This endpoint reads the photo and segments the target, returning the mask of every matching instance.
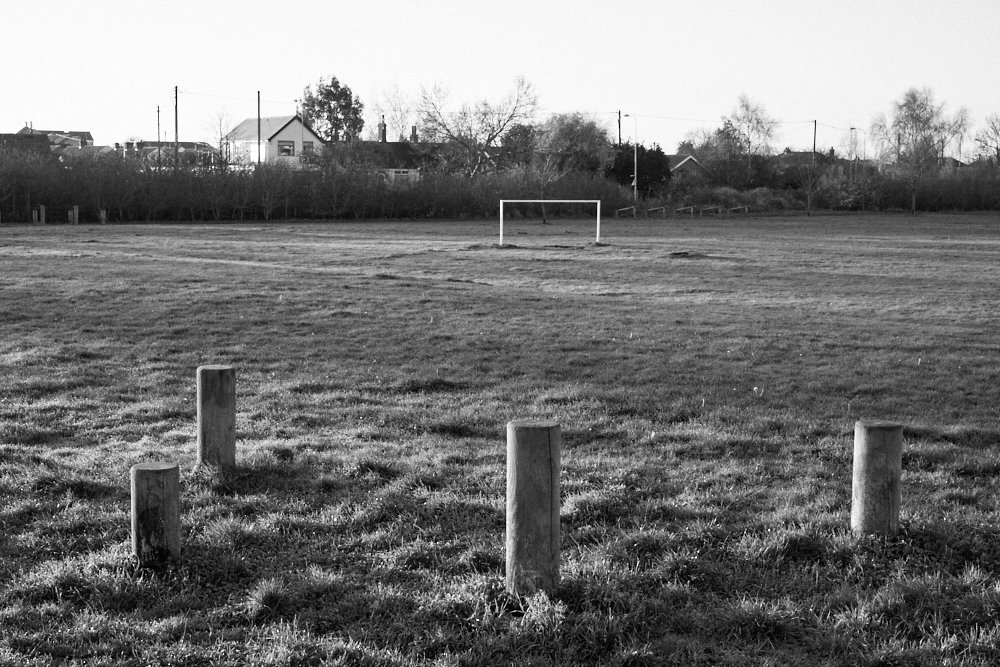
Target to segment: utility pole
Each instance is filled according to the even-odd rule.
[[[634,114],[625,114],[626,117],[632,116],[634,123],[634,131],[632,140],[633,144],[633,158],[634,162],[633,187],[634,200],[638,203],[638,171],[637,148],[638,144],[637,131],[637,116]]]
[[[814,132],[813,141],[812,160],[812,164],[815,168],[816,156],[816,149],[817,127],[817,122],[818,121],[814,120]]]
[[[619,147],[620,147],[622,143],[621,134],[621,122],[622,114],[620,109],[618,112],[618,143]]]
[[[257,94],[257,164],[261,164],[261,111],[260,92],[258,89]]]
[[[177,171],[179,164],[179,133],[178,110],[178,87],[175,85],[175,132],[174,155],[174,170]]]
[[[161,134],[160,111],[160,107],[161,106],[157,105],[157,165],[158,171],[161,167],[161,161],[162,145]]]

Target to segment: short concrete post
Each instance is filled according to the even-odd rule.
[[[99,213],[99,217],[100,223],[101,225],[107,224],[107,210],[105,209],[100,209]]]
[[[144,567],[178,558],[180,553],[180,480],[178,463],[151,462],[134,465],[130,470],[131,486],[131,505],[132,551],[140,566]]]
[[[902,425],[892,422],[876,420],[858,420],[855,425],[852,494],[851,527],[854,534],[896,535],[899,531],[899,517],[901,498]]]
[[[72,220],[72,224],[77,225],[79,224],[79,206],[74,204],[72,212],[73,219]]]
[[[46,209],[45,205],[40,205],[39,210],[40,224],[45,226],[46,222]]]
[[[39,219],[38,210],[36,209],[32,209],[32,224],[38,224]]]
[[[198,366],[197,373],[197,412],[198,432],[197,445],[199,465],[213,465],[223,467],[235,467],[235,372],[232,366],[218,365]]]
[[[516,595],[530,595],[540,589],[551,595],[555,593],[559,582],[560,543],[559,536],[560,510],[560,463],[561,431],[558,423],[547,421],[514,420],[507,424],[506,561],[506,591]]]

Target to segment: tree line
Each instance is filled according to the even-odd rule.
[[[688,135],[676,149],[680,156],[694,156],[697,168],[672,177],[670,157],[659,146],[614,142],[606,126],[582,113],[560,113],[537,121],[537,98],[530,83],[520,78],[502,99],[452,105],[443,86],[423,90],[412,109],[399,100],[383,106],[402,139],[407,119],[416,117],[425,163],[420,180],[400,187],[379,177],[380,166],[355,149],[364,126],[362,101],[333,76],[304,89],[301,115],[329,144],[305,169],[265,164],[236,169],[224,164],[148,164],[132,156],[115,154],[58,161],[38,155],[0,154],[0,221],[29,221],[38,205],[46,205],[52,220],[64,219],[62,211],[80,205],[84,220],[96,220],[101,209],[114,221],[203,221],[287,219],[458,218],[494,216],[499,199],[601,199],[607,210],[627,206],[746,205],[757,211],[833,209],[1000,210],[1000,116],[994,113],[976,136],[977,161],[963,165],[946,159],[946,149],[969,134],[969,118],[964,109],[950,115],[929,90],[911,89],[893,104],[889,114],[875,117],[869,130],[876,159],[860,160],[855,151],[839,157],[833,149],[813,153],[773,150],[776,123],[762,106],[743,96],[716,129]],[[569,208],[549,207],[547,213],[576,212]]]
[[[0,154],[0,222],[29,222],[40,205],[45,205],[48,221],[66,221],[66,212],[78,205],[82,221],[97,221],[102,209],[110,222],[175,221],[230,221],[286,219],[483,218],[497,215],[499,198],[535,199],[541,186],[535,176],[519,171],[489,172],[476,179],[430,170],[417,182],[398,188],[365,168],[343,169],[333,162],[299,170],[280,164],[263,164],[246,170],[196,166],[159,168],[114,154],[62,162],[39,156]],[[606,206],[623,207],[631,200],[628,190],[598,175],[580,172],[567,174],[557,184],[546,184],[550,198],[571,199],[601,199]],[[550,207],[548,213],[577,212],[570,207]]]

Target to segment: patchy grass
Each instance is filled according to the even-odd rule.
[[[1000,222],[995,215],[685,221],[605,221],[602,245],[591,245],[592,222],[508,223],[517,246],[497,247],[494,222],[163,226],[0,227],[0,583],[0,664],[174,664],[357,665],[560,664],[995,664],[1000,661],[1000,420],[999,330]],[[562,585],[555,595],[512,600],[503,591],[504,424],[520,416],[557,419],[563,426]],[[903,531],[896,539],[854,538],[848,530],[853,422],[865,416],[905,423]],[[129,556],[128,468],[151,458],[182,462],[183,557],[162,571],[136,570]],[[211,362],[237,366],[238,471],[194,470],[195,368]]]

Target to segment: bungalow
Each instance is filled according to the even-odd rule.
[[[373,174],[378,180],[391,186],[405,186],[418,182],[421,177],[422,169],[432,161],[438,145],[418,142],[416,127],[412,127],[410,141],[387,141],[387,129],[383,118],[378,125],[378,138],[374,141],[335,142],[330,146],[342,169],[358,169]]]
[[[271,163],[281,163],[298,166],[307,158],[318,151],[324,141],[296,114],[292,116],[250,118],[243,121],[224,137],[220,149],[224,157],[231,163],[251,164],[256,162]]]

